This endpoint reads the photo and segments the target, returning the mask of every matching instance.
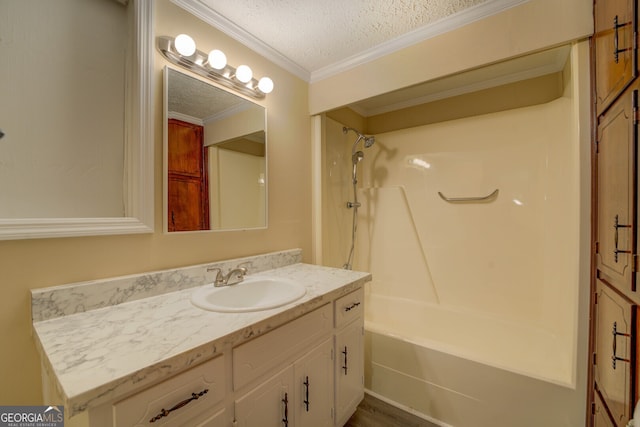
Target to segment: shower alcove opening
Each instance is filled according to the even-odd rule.
[[[584,425],[586,394],[589,225],[589,87],[587,42],[582,42],[543,53],[538,59],[556,64],[540,75],[527,74],[537,59],[525,58],[482,72],[506,82],[497,87],[471,73],[436,83],[453,87],[434,94],[431,102],[365,116],[344,108],[315,117],[320,187],[316,248],[318,261],[326,266],[343,267],[351,242],[351,212],[346,206],[351,197],[352,135],[342,134],[345,125],[375,136],[376,144],[366,150],[358,168],[358,224],[353,269],[372,272],[373,280],[366,288],[365,385],[369,392],[442,425],[487,427],[499,425],[538,426]],[[459,93],[444,99],[442,93]]]

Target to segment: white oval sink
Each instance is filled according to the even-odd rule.
[[[291,280],[281,278],[264,276],[249,277],[237,284],[221,287],[216,287],[208,285],[198,289],[192,294],[191,301],[195,306],[206,310],[220,312],[245,312],[265,310],[278,307],[294,301],[305,295],[306,288]]]

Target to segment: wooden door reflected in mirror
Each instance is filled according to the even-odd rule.
[[[266,191],[266,111],[262,106],[218,87],[165,66],[165,162],[164,167],[165,189],[164,220],[166,232],[263,228],[267,226]]]

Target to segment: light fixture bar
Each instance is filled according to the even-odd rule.
[[[265,98],[265,93],[259,87],[259,81],[252,77],[248,82],[244,83],[236,80],[236,69],[228,64],[223,68],[219,70],[214,68],[208,64],[208,55],[196,49],[192,55],[188,56],[181,55],[177,50],[175,46],[175,38],[166,36],[159,36],[157,39],[157,48],[163,56],[173,64],[178,65],[204,77],[208,78],[224,86],[234,89],[243,94],[257,99],[261,99]]]

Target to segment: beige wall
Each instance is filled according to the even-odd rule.
[[[0,241],[0,336],[3,342],[0,357],[0,404],[38,404],[41,399],[39,358],[31,334],[29,289],[206,262],[296,247],[302,248],[305,260],[309,260],[311,243],[310,160],[307,84],[217,31],[166,0],[156,0],[155,35],[173,35],[189,31],[202,51],[220,47],[226,54],[232,66],[248,62],[258,76],[268,75],[275,81],[275,89],[262,103],[268,111],[269,228],[264,230],[252,231],[176,234],[166,235],[162,233],[162,88],[161,68],[168,63],[155,52],[155,191],[156,233],[141,235]]]
[[[454,31],[442,34],[336,75],[310,84],[310,113],[315,114],[327,111],[384,93],[536,51],[590,36],[593,30],[592,2],[584,0],[531,0],[485,19],[474,22]]]
[[[127,23],[127,9],[115,1],[88,2],[81,0],[51,2],[0,1],[0,55],[3,59],[0,69],[0,126],[6,134],[0,145],[0,217],[4,219],[27,217],[105,217],[124,216],[122,177],[124,146],[113,142],[121,141],[124,130],[122,106],[125,101],[123,88]],[[74,62],[78,55],[82,51],[82,60],[72,69],[54,65]],[[92,22],[72,18],[90,12],[96,17]],[[75,152],[74,159],[68,157],[67,152]],[[75,173],[84,178],[75,180]]]

